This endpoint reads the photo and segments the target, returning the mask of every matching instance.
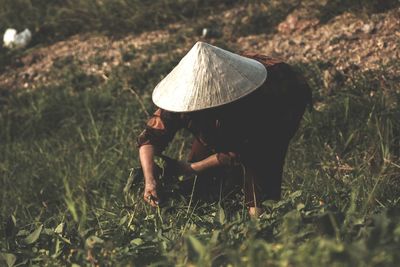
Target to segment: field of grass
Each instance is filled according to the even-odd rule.
[[[174,194],[163,207],[153,209],[142,201],[142,184],[135,184],[127,194],[123,190],[127,179],[135,173],[134,169],[139,166],[135,138],[142,129],[148,113],[153,111],[150,95],[156,83],[175,65],[182,55],[172,53],[159,64],[148,63],[139,67],[115,66],[105,82],[87,74],[76,59],[54,65],[53,71],[59,82],[34,90],[0,90],[0,266],[217,266],[398,266],[400,261],[400,100],[399,77],[385,78],[388,69],[400,69],[400,63],[395,61],[374,71],[355,71],[349,74],[348,81],[328,95],[323,88],[323,62],[296,65],[304,74],[312,87],[315,100],[315,111],[305,113],[301,128],[291,143],[285,166],[282,201],[263,203],[267,211],[259,220],[250,220],[243,206],[241,194],[212,203],[196,201]],[[121,1],[131,8],[147,4],[150,12],[136,22],[139,29],[145,17],[154,10],[165,9],[164,15],[159,14],[159,24],[150,24],[142,29],[156,28],[166,21],[173,22],[172,15],[177,6],[197,5],[205,12],[212,12],[210,1],[153,1]],[[178,133],[165,154],[177,158],[189,146],[188,133]],[[65,1],[87,12],[100,9],[84,8],[84,4],[111,5],[109,1],[89,1]],[[88,16],[88,31],[97,31],[105,21]],[[46,1],[13,1],[12,4],[31,3],[34,11],[35,5]],[[27,18],[33,23],[45,18],[42,14]],[[171,192],[180,182],[176,180],[164,189]],[[183,10],[181,21],[192,15]],[[168,52],[169,46],[159,46],[159,51]],[[239,4],[251,1],[222,1]],[[127,54],[126,61],[133,60],[134,56]],[[61,5],[64,1],[54,1],[54,6]],[[45,41],[54,40],[55,36],[47,36]],[[128,15],[120,14],[121,20],[126,20]],[[51,5],[46,14],[51,17]],[[123,6],[121,12],[130,12]]]

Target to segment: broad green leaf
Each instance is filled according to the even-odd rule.
[[[128,218],[128,215],[125,215],[120,219],[119,224],[119,225],[123,225],[127,222]]]
[[[226,218],[225,213],[222,207],[220,206],[219,205],[219,210],[218,214],[219,216],[218,220],[219,218],[219,222],[222,226],[226,221]]]
[[[305,208],[305,204],[301,203],[299,203],[296,208],[299,212],[300,211],[304,209]]]
[[[195,251],[201,257],[205,252],[205,248],[203,244],[196,238],[193,236],[188,236],[188,241],[189,239],[190,244]]]
[[[99,244],[103,244],[104,242],[104,240],[96,236],[92,235],[93,236],[88,237],[86,240],[85,244],[87,248],[92,248],[96,245]]]
[[[218,238],[220,234],[220,230],[216,230],[212,232],[212,235],[210,241],[211,244],[217,244],[218,242]]]
[[[266,200],[261,204],[264,206],[270,209],[272,209],[276,202],[275,200]]]
[[[31,233],[27,230],[23,229],[24,230],[19,230],[17,234],[16,235],[16,236],[21,237],[22,236],[26,236],[30,234]]]
[[[296,191],[290,194],[289,197],[290,199],[294,199],[300,197],[302,193],[302,192],[303,191],[300,190]]]
[[[0,253],[1,256],[7,265],[9,267],[15,266],[14,265],[16,261],[16,256],[14,254],[8,253]]]
[[[279,209],[283,207],[288,204],[288,199],[290,198],[282,200],[281,200],[276,203],[273,205],[273,209]]]
[[[71,245],[71,241],[68,239],[62,236],[57,236],[66,243],[70,245]]]
[[[145,242],[140,238],[136,238],[134,239],[130,242],[130,243],[137,246],[141,245]]]
[[[154,220],[155,219],[155,215],[153,214],[149,214],[151,215],[147,215],[144,219],[146,221],[150,220]]]
[[[43,228],[43,225],[40,225],[39,227],[30,234],[24,239],[24,242],[29,245],[30,244],[32,244],[36,242],[39,238]]]
[[[53,229],[48,228],[44,228],[42,231],[42,234],[49,235],[51,236],[52,235],[55,233]]]
[[[65,231],[66,225],[63,221],[62,223],[61,223],[55,228],[54,232],[57,234],[63,235]]]
[[[396,241],[399,242],[400,238],[400,225],[398,225],[395,229],[393,233]]]

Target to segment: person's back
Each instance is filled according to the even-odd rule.
[[[261,55],[248,53],[240,56],[203,43],[197,43],[174,70],[157,86],[153,93],[153,100],[159,108],[148,122],[146,129],[139,137],[140,157],[146,181],[144,199],[154,206],[156,197],[153,161],[153,153],[161,153],[178,129],[187,128],[195,137],[187,163],[181,162],[177,164],[177,172],[184,174],[196,174],[200,177],[196,189],[203,188],[205,193],[213,185],[206,185],[216,176],[223,176],[225,180],[239,177],[244,183],[245,203],[250,209],[250,213],[254,213],[265,199],[280,199],[283,167],[289,142],[298,128],[299,124],[307,105],[311,104],[311,90],[303,78],[294,71],[292,67],[282,61]],[[197,77],[192,81],[189,77],[193,77]],[[192,69],[187,69],[188,63]]]
[[[268,72],[268,77],[264,84],[256,90],[248,95],[231,103],[218,107],[207,110],[189,113],[187,115],[190,121],[187,126],[192,133],[204,139],[205,143],[211,145],[214,149],[230,151],[233,150],[240,150],[243,145],[247,145],[250,142],[257,142],[261,139],[274,138],[283,138],[290,139],[297,129],[301,118],[307,105],[311,105],[311,91],[309,87],[302,77],[295,72],[288,64],[276,59],[259,55],[244,55],[257,60],[265,66]]]

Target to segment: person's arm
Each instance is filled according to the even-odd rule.
[[[214,154],[200,161],[192,163],[190,163],[190,167],[193,171],[195,173],[200,173],[213,168],[217,167],[222,166],[221,162],[218,159],[218,154]]]
[[[175,133],[182,125],[179,117],[165,111],[158,109],[147,123],[146,129],[140,134],[138,138],[139,156],[144,176],[145,184],[145,190],[144,195],[145,201],[154,206],[156,206],[159,200],[159,196],[157,194],[157,167],[154,161],[154,156],[161,153],[169,142],[171,141]],[[201,161],[190,163],[183,161],[177,161],[176,174],[181,175],[187,175],[198,174],[213,168],[223,166],[231,166],[237,164],[238,160],[236,153],[230,152],[223,152],[214,154]]]
[[[221,153],[216,153],[211,155],[203,160],[191,163],[185,163],[188,165],[182,170],[185,171],[181,174],[199,174],[203,172],[214,168],[221,167],[231,167],[240,164],[240,162],[238,154],[234,152],[219,152]]]
[[[150,144],[140,146],[139,151],[139,156],[144,176],[145,183],[144,194],[144,200],[154,207],[158,205],[159,199],[157,192],[157,182],[156,178],[157,174],[156,166],[154,162],[154,155],[156,155],[156,150],[154,146]],[[188,163],[182,161],[178,162],[179,166],[179,170],[177,170],[177,174],[184,175],[198,174],[207,170],[220,166],[223,164],[218,158],[218,154],[214,154],[203,160],[193,163]]]
[[[162,110],[159,108],[147,122],[145,130],[137,137],[137,143],[139,150],[139,157],[143,172],[145,185],[144,192],[144,200],[153,206],[157,206],[159,201],[159,197],[157,194],[157,167],[154,161],[154,156],[161,153],[172,139],[180,126],[179,117]]]
[[[154,161],[155,149],[152,144],[147,144],[139,147],[139,156],[144,176],[145,184],[144,193],[144,197],[145,201],[149,203],[150,205],[154,206],[158,205],[159,199],[157,194],[156,167]]]

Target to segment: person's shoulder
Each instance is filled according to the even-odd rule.
[[[159,117],[164,121],[168,122],[172,122],[179,123],[180,121],[184,121],[186,118],[187,117],[185,113],[178,112],[174,112],[170,111],[160,108],[158,108],[154,113],[154,115]]]
[[[154,113],[155,116],[158,116],[162,118],[163,119],[169,119],[174,118],[176,117],[173,112],[168,111],[161,108],[158,108]]]
[[[267,67],[270,67],[279,64],[285,64],[285,62],[283,59],[276,57],[274,57],[267,55],[255,52],[247,51],[243,51],[239,54],[242,56],[253,59],[258,61]]]

